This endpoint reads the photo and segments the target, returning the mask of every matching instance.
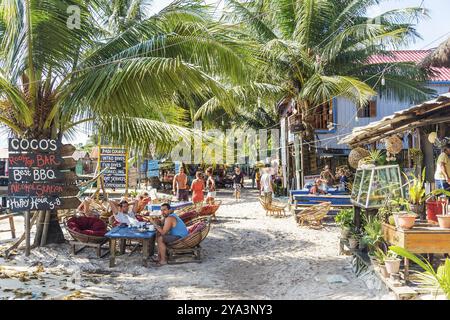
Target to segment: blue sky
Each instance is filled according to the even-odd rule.
[[[417,25],[417,30],[423,39],[417,39],[417,41],[404,49],[427,49],[435,47],[440,43],[450,36],[450,19],[449,15],[450,11],[450,0],[424,0],[423,7],[429,10],[430,18],[422,21]],[[389,0],[380,5],[372,7],[369,12],[369,16],[374,16],[385,11],[397,8],[416,7],[420,5],[423,0]],[[150,10],[153,12],[157,12],[173,1],[171,0],[154,0]],[[212,6],[217,6],[217,13],[219,14],[223,7],[225,0],[208,0],[205,2],[214,5]],[[87,138],[86,134],[80,132],[72,143],[85,142]],[[0,147],[7,147],[6,136],[4,135],[0,135]]]

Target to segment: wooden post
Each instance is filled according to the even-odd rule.
[[[40,244],[41,238],[42,236],[43,226],[45,215],[45,211],[41,210],[38,214],[38,220],[36,228],[36,233],[33,246],[39,246]]]
[[[300,142],[298,133],[295,133],[294,136],[294,142],[295,162],[295,170],[296,184],[295,188],[298,189],[300,189],[301,184],[300,172],[301,168],[300,159],[300,155],[301,157],[303,156],[299,154],[301,153],[299,146]]]
[[[29,210],[25,212],[25,237],[26,245],[25,256],[27,256],[27,258],[30,254],[30,233],[31,229],[30,224],[30,212]]]
[[[51,212],[50,210],[46,210],[45,213],[45,218],[44,222],[42,235],[40,243],[40,246],[45,246],[47,239],[48,230],[49,226]]]
[[[9,215],[9,220],[11,235],[13,239],[16,238],[15,229],[14,221],[14,217],[12,214],[10,217]]]
[[[299,139],[300,145],[300,171],[301,169],[300,176],[300,188],[298,189],[302,189],[304,185],[304,157],[303,140],[302,133],[299,134],[300,141]]]

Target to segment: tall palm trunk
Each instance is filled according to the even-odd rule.
[[[314,108],[311,108],[310,103],[304,100],[300,100],[298,104],[302,114],[302,122],[305,127],[305,131],[303,133],[303,150],[304,166],[303,170],[305,175],[316,174],[317,172],[317,153],[315,147],[309,147],[315,145],[315,137],[314,133],[315,129],[315,125]]]

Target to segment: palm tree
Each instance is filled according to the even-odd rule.
[[[151,145],[165,150],[189,132],[182,126],[184,119],[177,102],[180,96],[187,97],[193,94],[206,99],[215,96],[226,102],[228,93],[221,81],[237,85],[246,81],[251,57],[239,40],[228,34],[223,26],[211,20],[210,8],[195,0],[187,2],[175,1],[156,14],[145,16],[141,11],[141,1],[114,1],[109,3],[120,10],[110,15],[119,18],[123,15],[122,9],[129,5],[125,20],[104,24],[107,8],[104,0],[12,0],[0,2],[0,91],[0,124],[13,135],[24,138],[60,138],[67,134],[73,134],[77,125],[94,126],[101,135],[110,138],[111,142],[145,150]],[[70,5],[80,8],[80,27],[69,27],[67,22],[71,17]]]
[[[389,11],[371,19],[366,16],[367,9],[372,5],[379,4],[381,0],[259,0],[253,1],[227,0],[223,20],[241,27],[251,40],[259,44],[260,56],[265,62],[255,75],[256,81],[275,84],[282,87],[284,91],[283,102],[292,103],[299,112],[306,129],[304,138],[307,142],[314,140],[314,116],[319,106],[338,96],[348,98],[361,107],[377,92],[395,96],[403,99],[422,100],[432,93],[423,83],[427,75],[427,71],[418,69],[413,63],[379,64],[368,64],[369,58],[374,55],[389,55],[389,49],[394,49],[408,43],[418,36],[412,24],[424,14],[421,8],[407,8]],[[384,77],[385,86],[381,86],[381,77]]]

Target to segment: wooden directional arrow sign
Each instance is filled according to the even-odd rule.
[[[61,157],[65,157],[72,156],[72,155],[76,150],[75,146],[74,146],[70,144],[65,144],[61,146],[60,153]]]
[[[61,209],[76,209],[81,203],[81,201],[76,197],[62,197],[61,199],[60,197],[61,203],[60,207],[59,205],[58,208]]]
[[[77,163],[75,159],[71,157],[66,157],[68,158],[63,158],[61,163],[60,164],[57,168],[61,170],[66,170],[75,168]]]

